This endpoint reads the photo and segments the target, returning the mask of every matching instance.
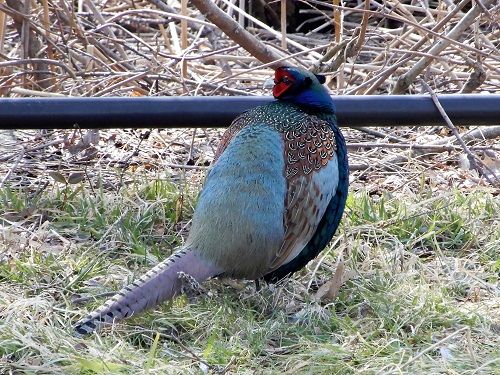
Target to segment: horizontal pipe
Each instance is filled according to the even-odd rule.
[[[68,129],[76,127],[82,128],[150,128],[227,127],[239,113],[255,106],[270,102],[273,98],[264,96],[232,97],[214,96],[216,97],[142,97],[138,98],[110,97],[97,98],[87,97],[45,98],[0,98],[0,128],[9,129]],[[418,95],[396,96],[378,96],[333,96],[337,111],[338,122],[342,126],[428,126],[443,125],[444,121],[429,96]],[[453,123],[457,125],[489,125],[500,124],[500,95],[466,94],[462,95],[439,95],[439,100]]]

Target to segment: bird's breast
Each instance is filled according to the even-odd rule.
[[[282,134],[266,124],[246,126],[236,134],[210,171],[202,191],[194,214],[192,227],[186,244],[197,249],[206,257],[220,266],[230,275],[252,279],[262,276],[268,269],[271,261],[283,242],[284,232],[283,218],[287,185],[284,175],[285,165],[283,148],[284,144]]]

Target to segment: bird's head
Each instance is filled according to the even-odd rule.
[[[276,99],[291,102],[295,104],[301,105],[326,111],[334,111],[334,105],[328,91],[324,85],[326,78],[322,75],[317,75],[302,68],[288,67],[278,67],[275,72],[273,95]]]

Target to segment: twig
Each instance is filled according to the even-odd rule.
[[[163,332],[159,332],[160,335],[165,338],[175,342],[177,344],[185,351],[190,354],[188,355],[186,354],[181,352],[179,353],[185,357],[190,358],[198,362],[203,364],[209,369],[216,371],[218,370],[218,366],[211,365],[203,359],[200,357],[192,350],[185,345],[176,337],[170,334],[165,333]],[[155,332],[151,330],[147,330],[147,332],[149,332],[153,333]]]
[[[48,142],[47,142],[31,148],[27,148],[21,151],[25,154],[28,154],[42,149],[48,147],[60,144],[64,142],[64,139],[58,139]],[[0,162],[4,162],[9,160],[11,159],[13,155],[8,155],[10,156],[6,156],[0,157]]]
[[[427,34],[411,47],[409,52],[400,57],[392,66],[388,68],[377,77],[375,77],[364,83],[360,86],[349,93],[355,92],[359,94],[363,93],[366,94],[371,94],[392,74],[400,67],[406,64],[413,56],[412,52],[419,51],[431,35]],[[458,4],[442,19],[430,30],[436,33],[444,27],[464,6],[470,2],[469,0],[463,0]],[[373,83],[369,88],[363,91],[362,89],[372,83]],[[406,34],[410,35],[411,30],[406,33]],[[400,44],[400,38],[396,41]],[[392,45],[390,50],[396,46]],[[383,58],[381,53],[380,58]],[[373,60],[377,62],[377,59]]]
[[[23,59],[28,61],[32,58],[38,56],[43,49],[43,47],[41,43],[30,26],[30,21],[28,16],[31,2],[28,0],[24,0],[24,2],[17,0],[5,0],[8,6],[16,11],[16,13],[13,17],[16,28],[23,41]],[[47,79],[51,76],[45,72],[50,71],[44,60],[46,59],[36,59],[36,61],[29,62],[33,65],[35,71],[34,75],[38,85],[43,89],[45,89],[50,85],[50,81]]]
[[[194,146],[197,130],[199,128],[195,128],[192,133],[191,142],[189,149],[187,161],[188,162],[193,159]]]
[[[240,75],[244,74],[249,73],[256,70],[260,70],[266,67],[273,67],[287,65],[284,61],[299,56],[303,55],[312,51],[321,50],[327,48],[327,44],[322,46],[315,47],[305,51],[301,51],[291,55],[279,58],[279,59],[248,69],[216,81],[212,82],[212,84],[217,84],[223,82]]]
[[[497,185],[489,178],[488,174],[484,173],[483,168],[488,170],[496,180],[500,182],[500,181],[494,172],[489,169],[482,161],[473,154],[462,139],[458,131],[441,105],[435,93],[432,89],[425,81],[422,80],[420,81],[423,86],[429,93],[435,105],[443,118],[445,122],[452,132],[468,157],[469,163],[470,161],[471,168],[476,169],[480,174],[484,176],[489,183],[493,186]]]
[[[189,26],[193,29],[197,31],[203,26],[212,27],[212,25],[205,21],[184,15],[176,13],[175,9],[169,7],[161,1],[160,2],[153,0],[147,0],[163,10],[147,9],[131,9],[114,15],[107,19],[106,23],[114,22],[124,17],[129,15],[140,14],[151,14],[160,16],[164,18],[159,21],[162,23],[169,22],[175,19],[181,20],[185,20]],[[165,6],[160,6],[159,4],[163,4]]]
[[[362,18],[360,30],[356,45],[355,44],[354,50],[356,53],[360,51],[364,41],[369,18],[370,14],[368,12],[364,12],[362,16]],[[365,0],[364,4],[364,8],[365,10],[369,10],[370,6],[370,0]]]
[[[86,2],[85,0],[85,5],[89,8],[98,22],[98,23],[102,25],[107,23],[104,18],[101,14],[100,12],[94,4],[93,1],[87,0]],[[128,59],[128,57],[123,47],[119,43],[115,42],[114,44],[116,49],[120,55],[123,61]],[[109,28],[107,28],[107,32],[105,33],[112,39],[110,40],[115,40],[117,39],[113,31]]]
[[[179,164],[171,163],[167,163],[163,165],[171,168],[185,169],[198,170],[206,170],[210,168],[206,166],[188,165]]]
[[[346,48],[350,40],[345,39],[339,43],[332,44],[332,46],[328,49],[321,58],[314,63],[311,69],[312,72],[316,73],[320,73],[328,71],[333,71],[337,68],[331,64],[323,66],[322,64],[331,59],[340,51],[344,51]]]
[[[141,72],[133,76],[127,78],[112,85],[107,87],[103,90],[99,91],[95,96],[96,97],[103,96],[108,93],[112,92],[115,89],[133,81],[136,81],[146,76],[148,72]]]
[[[47,65],[50,64],[58,66],[64,69],[72,78],[76,79],[76,76],[72,69],[65,64],[59,61],[39,58],[31,58],[27,59],[23,59],[0,62],[0,68],[8,66],[22,65],[31,64],[38,64],[42,63]]]
[[[243,10],[237,7],[228,0],[220,0],[223,2],[229,7],[232,8],[239,13],[243,15],[255,24],[268,31],[277,39],[281,40],[282,36],[280,32],[276,31],[272,28],[263,22],[254,17]],[[288,38],[287,39],[287,43],[296,48],[302,50],[306,50],[308,48]],[[321,57],[318,54],[317,58]]]
[[[13,165],[9,168],[7,172],[3,178],[0,182],[0,189],[4,188],[3,187],[5,182],[7,181],[11,174],[14,169],[15,171],[15,169],[21,160],[23,158],[24,154],[22,151],[18,156]]]
[[[238,16],[238,22],[243,28],[245,23],[245,22],[243,13],[239,13]],[[239,0],[239,8],[244,11],[245,9],[245,0]]]
[[[21,87],[14,87],[9,91],[12,93],[29,96],[42,97],[67,97],[67,95],[64,95],[56,92],[52,92],[35,90],[26,89]]]
[[[281,27],[280,25],[282,37],[281,42],[281,48],[284,50],[288,49],[287,48],[287,0],[281,0],[281,4],[280,21]],[[240,15],[242,15],[241,12]]]
[[[446,34],[446,39],[440,38],[428,52],[431,55],[437,56],[446,48],[450,45],[452,40],[457,40],[467,28],[471,26],[472,24],[481,13],[482,11],[481,7],[476,5],[472,8],[469,11],[455,26],[455,27]],[[400,94],[407,90],[421,72],[432,62],[433,58],[429,57],[424,57],[417,62],[408,72],[399,78],[392,92],[394,94]],[[497,0],[485,0],[483,4],[487,6],[491,5]]]
[[[198,32],[203,30],[208,40],[214,49],[214,50],[218,50],[220,47],[220,42],[217,34],[221,32],[215,29],[210,23],[194,18],[181,15],[178,15],[175,9],[169,6],[160,0],[148,0],[148,1],[164,11],[163,14],[171,18],[176,18],[185,19],[189,27],[194,30]],[[215,60],[221,67],[224,72],[228,75],[230,74],[231,70],[227,62],[223,60]],[[165,33],[163,32],[163,36],[168,46],[170,42],[166,37]],[[146,10],[149,11],[157,12],[159,11],[153,10]],[[160,25],[160,29],[162,29],[164,25]],[[136,11],[137,10],[130,10],[126,12]],[[144,11],[144,9],[140,9],[139,11]],[[169,46],[168,48],[170,51],[171,49]]]
[[[361,13],[366,12],[380,17],[381,16],[401,22],[410,25],[423,32],[431,35],[441,39],[453,45],[478,54],[485,57],[490,57],[496,61],[500,61],[500,57],[482,50],[476,48],[472,46],[454,39],[447,35],[443,35],[418,23],[409,20],[402,17],[384,13],[381,14],[379,11],[367,11],[359,9],[354,8],[350,8],[342,6],[333,6],[336,8],[348,11]],[[495,46],[486,47],[494,52],[496,52]],[[497,1],[495,0],[487,0],[490,2]],[[469,0],[467,0],[468,4]]]
[[[45,39],[49,42],[47,46],[47,56],[48,58],[53,60],[55,59],[54,50],[52,46],[54,44],[51,37],[50,32],[50,20],[49,7],[48,0],[42,0],[43,14],[43,18],[42,20],[43,26],[45,30]],[[51,72],[54,73],[54,67],[50,65]],[[51,84],[55,84],[55,79],[53,78],[52,77]]]
[[[482,0],[475,0],[475,2],[481,9],[484,14],[493,22],[495,22],[495,21],[492,14],[491,13],[486,7],[483,3]],[[496,22],[498,23],[498,18]]]
[[[276,60],[280,60],[282,57],[274,51],[265,46],[263,43],[258,40],[231,18],[224,13],[220,8],[216,6],[214,2],[207,0],[191,0],[192,4],[209,20],[222,30],[226,35],[246,50],[253,56],[263,63],[270,63]]]
[[[363,171],[373,167],[373,164],[359,163],[355,163],[349,162],[349,170],[350,172],[357,171]]]
[[[379,88],[382,83],[386,82],[387,78],[395,72],[413,58],[413,54],[408,56],[404,57],[399,60],[391,66],[385,69],[380,73],[376,76],[372,78],[355,88],[348,91],[346,94],[365,94],[367,95],[372,93]],[[365,90],[364,90],[367,86],[371,86]]]
[[[485,70],[482,65],[481,61],[476,61],[472,59],[465,55],[463,55],[464,60],[466,60],[473,68],[473,72],[469,76],[466,82],[460,91],[460,93],[471,93],[482,85],[486,79],[487,75]]]
[[[402,143],[364,142],[358,143],[347,143],[347,149],[370,148],[379,148],[377,147],[386,148],[413,149],[428,151],[441,152],[454,151],[462,148],[458,146],[444,145],[430,145],[407,143]],[[478,150],[482,150],[495,149],[494,147],[470,147],[470,149]],[[498,150],[500,151],[500,147]]]
[[[470,131],[466,133],[460,134],[460,138],[465,142],[476,139],[494,139],[500,137],[500,126],[496,126],[494,127],[480,128]],[[408,160],[408,156],[403,155],[399,154],[394,157],[385,160],[386,165],[393,165],[403,163]],[[431,146],[439,146],[446,145],[457,139],[454,135],[450,137],[445,137],[433,142],[428,143]],[[412,149],[411,156],[414,157],[424,154],[425,150],[416,147]],[[350,170],[363,170],[369,168],[364,168],[363,164],[357,165],[355,169],[351,163],[350,166]],[[490,148],[496,150],[498,148],[492,147]]]
[[[466,327],[463,327],[442,339],[430,346],[423,350],[403,364],[397,369],[398,371],[394,370],[393,372],[397,372],[398,373],[404,368],[408,366],[427,353],[431,351],[432,351],[440,346],[445,342],[458,335],[458,334],[470,329],[467,325]]]
[[[461,139],[465,142],[475,139],[494,139],[500,137],[500,126],[492,126],[485,128],[480,128],[460,134]],[[450,143],[449,142],[454,139],[454,136],[450,137],[444,138],[432,143],[432,145],[437,145]]]
[[[365,133],[379,138],[393,140],[391,141],[399,142],[403,143],[405,141],[402,139],[377,130],[365,127],[358,127],[355,129]]]
[[[184,54],[188,47],[188,27],[187,20],[183,19],[182,21],[181,19],[181,48]],[[187,78],[188,76],[188,67],[187,60],[183,59],[181,65],[181,73],[183,78]],[[187,0],[181,0],[181,13],[183,16],[187,16]]]
[[[4,47],[4,42],[6,31],[6,13],[0,11],[0,53],[3,53]],[[0,5],[2,4],[4,0],[0,0]],[[0,74],[1,76],[1,72],[0,70]]]

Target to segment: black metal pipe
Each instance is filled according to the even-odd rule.
[[[228,126],[237,115],[252,107],[272,101],[272,97],[225,97],[148,97],[134,98],[112,97],[99,98],[81,97],[53,98],[0,98],[0,128],[8,129],[43,129],[52,128],[68,129],[77,126],[81,128],[149,128],[222,127]],[[418,95],[396,96],[334,96],[337,112],[338,121],[341,126],[386,126],[443,125],[444,121],[429,96]],[[500,124],[500,95],[466,94],[468,95],[439,95],[440,102],[455,125],[491,125]]]

